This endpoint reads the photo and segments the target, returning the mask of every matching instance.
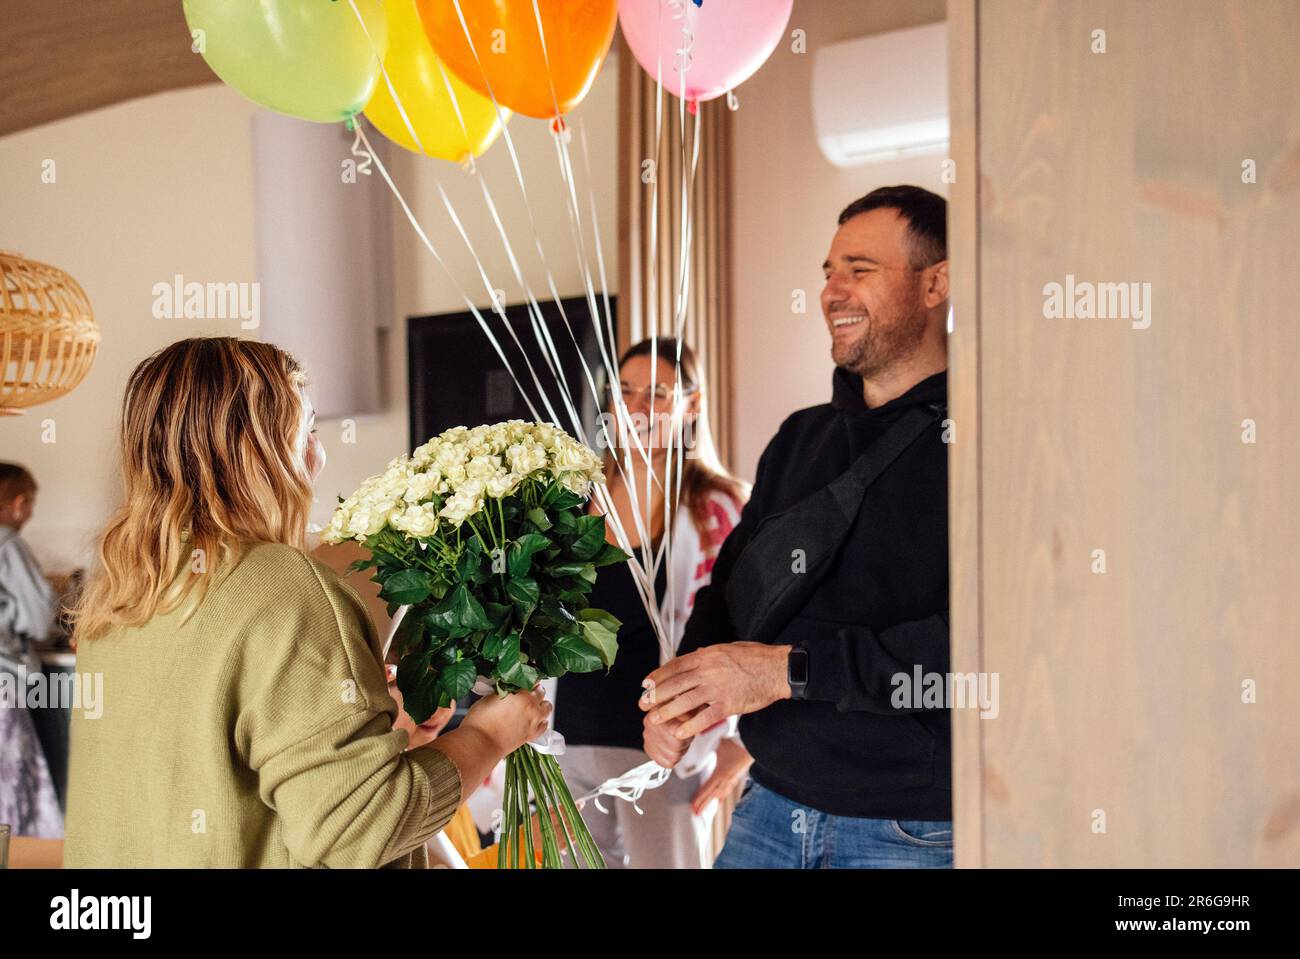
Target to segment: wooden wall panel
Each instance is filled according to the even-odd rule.
[[[975,484],[958,445],[954,485],[954,580],[955,624],[954,658],[1000,674],[1000,715],[977,723],[978,754],[957,759],[957,819],[980,821],[980,851],[959,838],[959,861],[995,866],[1300,865],[1300,434],[1291,423],[1300,404],[1300,332],[1294,317],[1300,287],[1300,3],[1289,0],[976,0],[974,20],[962,32],[975,57],[978,182],[954,191],[953,227],[973,231],[977,290],[958,295],[957,331],[965,303],[975,302],[974,349],[958,337],[952,360],[957,409],[978,410]],[[1044,317],[1044,285],[1084,282],[1150,284],[1150,326],[1131,317],[1056,319]],[[957,602],[974,564],[979,600]],[[1255,162],[1258,182],[1242,182],[1244,162]],[[958,548],[972,522],[978,547]],[[1095,550],[1105,550],[1105,573],[1094,572]],[[1257,702],[1243,702],[1243,684],[1254,683]],[[1256,442],[1242,442],[1247,419],[1255,424]],[[1094,52],[1097,30],[1105,30],[1105,53]]]
[[[978,149],[977,0],[948,0],[950,146],[955,175],[949,206],[948,242],[953,322],[949,338],[949,413],[954,425],[954,439],[949,454],[952,670],[958,673],[978,672],[982,667],[980,602],[981,598],[979,485],[980,473],[978,258]],[[983,865],[983,800],[981,752],[982,722],[975,710],[954,710],[952,718],[953,754],[954,863],[958,868]]]

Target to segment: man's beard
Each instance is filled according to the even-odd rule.
[[[924,312],[916,311],[891,324],[882,326],[871,315],[865,320],[866,330],[856,341],[842,344],[832,341],[832,357],[837,366],[843,367],[865,379],[877,376],[915,353],[923,342],[926,326],[926,318]]]

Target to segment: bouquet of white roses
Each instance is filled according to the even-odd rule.
[[[353,568],[372,569],[391,613],[408,606],[395,638],[401,655],[396,678],[408,714],[419,724],[438,708],[465,697],[480,678],[502,695],[532,688],[541,679],[610,667],[615,657],[618,619],[586,604],[599,567],[627,560],[627,555],[606,541],[604,516],[587,516],[583,507],[594,483],[604,482],[598,456],[553,424],[513,421],[470,429],[457,426],[390,464],[339,505],[322,539],[335,543],[350,539],[363,543],[372,555]],[[553,757],[526,746],[507,757],[499,865],[534,864],[530,801],[537,807],[544,867],[560,867],[558,823],[577,861],[600,869],[604,864]]]

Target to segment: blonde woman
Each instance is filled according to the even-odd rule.
[[[424,846],[500,759],[544,729],[549,709],[538,692],[486,698],[473,707],[460,728],[426,744],[427,732],[393,727],[398,709],[388,692],[377,636],[357,596],[302,548],[314,481],[324,462],[302,371],[289,355],[269,344],[210,337],[175,343],[138,365],[127,384],[122,421],[121,452],[125,499],[101,539],[99,562],[79,609],[76,633],[79,672],[103,675],[102,715],[73,714],[65,865],[76,867],[361,867],[425,865]]]
[[[618,389],[649,462],[629,437],[619,437],[620,448],[605,456],[606,483],[615,509],[638,553],[643,531],[657,553],[665,531],[665,496],[671,494],[671,557],[658,572],[655,598],[663,624],[672,623],[674,647],[680,640],[696,591],[708,582],[719,547],[737,521],[749,487],[729,474],[719,461],[710,432],[704,384],[693,351],[683,343],[681,354],[681,390],[677,391],[676,339],[662,338],[633,345],[620,360]],[[645,676],[661,665],[660,647],[629,567],[621,565],[602,570],[589,600],[622,620],[617,658],[609,673],[571,674],[559,678],[556,695],[556,729],[566,737],[567,753],[559,759],[576,796],[646,761],[643,749],[643,714],[637,704]],[[719,741],[717,734],[678,767],[680,773],[639,800],[640,813],[623,801],[606,802],[607,814],[588,805],[583,814],[610,867],[695,868],[708,865],[707,814],[712,800],[722,798],[743,780],[752,761],[734,734]],[[680,404],[683,437],[669,454],[675,404]],[[684,448],[679,490],[674,476],[679,449]],[[625,450],[630,446],[633,466],[626,475]],[[666,589],[671,564],[673,590]]]

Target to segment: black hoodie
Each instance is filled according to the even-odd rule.
[[[909,446],[867,490],[860,510],[837,556],[804,606],[770,641],[778,645],[801,643],[809,654],[809,674],[805,700],[783,700],[740,719],[740,735],[755,761],[751,774],[756,781],[793,801],[832,815],[911,820],[951,819],[949,710],[908,703],[897,709],[895,676],[948,672],[947,447],[943,441],[943,425],[936,416],[935,425]],[[760,522],[792,506],[840,476],[908,407],[946,402],[946,372],[932,375],[898,398],[873,409],[865,406],[861,378],[839,367],[834,372],[832,402],[796,412],[786,420],[761,457],[751,499],[719,554],[709,586],[699,590],[681,645],[682,654],[712,644],[749,639],[738,635],[725,600],[730,575]],[[745,583],[737,583],[732,595],[743,595]]]

